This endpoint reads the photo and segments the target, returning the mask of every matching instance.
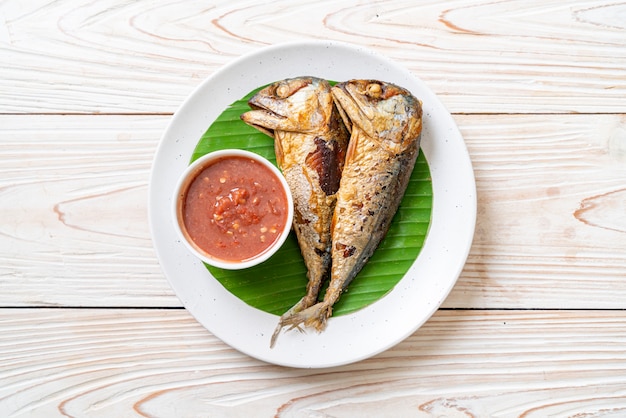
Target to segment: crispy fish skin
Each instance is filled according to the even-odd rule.
[[[345,289],[366,263],[386,234],[405,192],[419,152],[422,124],[422,111],[421,102],[404,89],[395,85],[374,80],[351,80],[334,86],[332,92],[351,135],[337,198],[332,224],[332,267],[329,287],[322,301],[290,318],[290,325],[312,327],[319,331],[325,329],[326,321],[332,314],[332,308]]]
[[[316,303],[320,289],[328,276],[331,262],[331,245],[330,228],[346,152],[349,134],[343,123],[332,96],[330,84],[325,80],[313,77],[300,77],[276,82],[263,89],[248,101],[252,110],[241,115],[241,119],[246,123],[273,137],[278,165],[284,174],[293,194],[295,213],[293,225],[307,270],[307,292],[298,303],[282,316],[271,341],[273,345],[279,332],[292,316]]]

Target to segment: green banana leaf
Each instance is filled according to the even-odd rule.
[[[404,276],[420,252],[430,225],[432,206],[432,185],[429,167],[424,155],[420,153],[400,207],[385,238],[363,269],[351,283],[333,309],[333,316],[345,315],[360,309],[376,301],[390,291]],[[282,248],[266,262],[246,270],[227,270],[206,266],[214,277],[228,290],[247,304],[272,314],[281,315],[301,299],[305,292],[307,282],[305,266],[293,231]],[[246,102],[261,88],[258,88],[229,106],[206,131],[198,142],[190,162],[209,152],[221,149],[238,148],[255,152],[276,164],[273,139],[240,121],[240,115],[250,109]],[[321,290],[321,299],[325,290]]]

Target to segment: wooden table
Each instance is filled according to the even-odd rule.
[[[467,417],[626,416],[626,3],[613,1],[334,1],[292,6],[290,2],[50,1],[8,0],[0,3],[0,415],[8,417],[215,417],[428,416]],[[147,218],[147,194],[152,159],[161,136],[174,111],[201,81],[232,59],[267,45],[298,39],[333,39],[366,46],[406,66],[433,89],[454,117],[466,141],[474,167],[478,193],[478,218],[472,250],[457,284],[441,308],[422,328],[393,348],[367,360],[337,368],[317,370],[291,369],[262,363],[232,349],[203,328],[183,308],[162,273],[152,245]]]

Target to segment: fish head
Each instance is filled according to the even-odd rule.
[[[330,121],[333,105],[333,101],[329,83],[325,80],[313,77],[299,77],[279,81],[267,86],[254,95],[248,102],[252,110],[240,115],[243,121],[274,138],[277,130],[289,132],[307,133],[318,132]]]
[[[390,83],[373,80],[351,80],[335,85],[332,89],[332,93],[345,124],[350,131],[357,128],[364,132],[367,136],[379,140],[384,147],[397,154],[401,153],[415,141],[420,135],[422,126],[422,109],[421,102],[411,94],[408,90]]]

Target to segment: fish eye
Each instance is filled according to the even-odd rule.
[[[370,83],[366,88],[366,93],[369,97],[374,98],[378,98],[380,97],[382,92],[382,88],[380,84],[378,83]]]
[[[278,98],[287,98],[290,94],[290,90],[289,86],[285,83],[281,82],[276,88],[275,93]]]

